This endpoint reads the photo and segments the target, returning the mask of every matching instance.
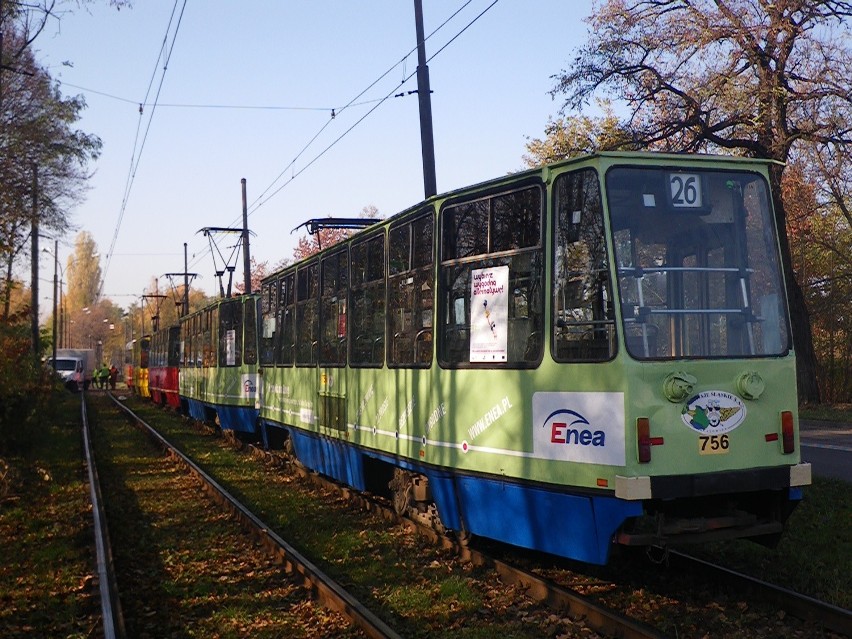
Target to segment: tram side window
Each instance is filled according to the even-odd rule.
[[[149,367],[157,367],[157,349],[158,335],[155,333],[152,338],[151,343],[151,347],[149,353]]]
[[[541,186],[536,185],[478,198],[474,201],[452,204],[444,209],[442,216],[441,308],[442,332],[439,352],[441,364],[448,367],[470,364],[527,368],[536,366],[541,361],[543,344],[543,249],[542,238],[543,200]]]
[[[202,312],[201,321],[201,327],[203,344],[202,363],[203,367],[215,366],[214,354],[212,343],[211,318],[212,308]]]
[[[201,367],[203,362],[203,344],[202,321],[202,314],[197,314],[193,319],[193,346],[194,350],[193,365],[195,367]]]
[[[248,365],[254,365],[258,363],[258,347],[257,318],[258,300],[253,297],[249,297],[244,300],[243,317],[243,362]]]
[[[149,367],[150,338],[142,338],[140,342],[140,368],[145,369]]]
[[[186,331],[186,325],[182,320],[178,328],[178,336],[180,353],[177,365],[183,368],[190,365],[186,357],[189,352],[189,336]]]
[[[431,364],[433,356],[433,257],[434,213],[430,211],[424,215],[391,228],[389,236],[388,325],[388,361],[390,366],[404,366],[427,367]]]
[[[615,325],[612,302],[612,289],[604,231],[602,203],[597,172],[587,169],[558,176],[554,186],[554,242],[552,344],[554,360],[562,362],[589,361],[604,361],[613,358],[616,352]]]
[[[182,352],[180,337],[180,328],[177,326],[173,326],[168,329],[168,352],[166,360],[166,364],[171,367],[179,366]]]
[[[194,321],[194,316],[191,316],[184,319],[181,324],[182,335],[184,339],[184,366],[189,367],[194,367],[196,364],[194,352],[194,335],[193,331]]]
[[[383,233],[351,245],[350,264],[351,286],[350,292],[351,306],[351,334],[349,360],[352,366],[381,366],[384,360],[385,278],[385,235]]]
[[[218,327],[219,307],[213,307],[208,313],[208,318],[207,329],[209,336],[209,359],[211,367],[215,367],[219,364],[218,355],[218,345],[217,341],[218,331]]]
[[[296,325],[297,329],[296,350],[296,363],[300,365],[314,365],[317,361],[317,341],[319,329],[318,296],[318,286],[319,282],[318,273],[319,269],[318,262],[301,267],[297,272],[296,309]]]
[[[276,335],[276,356],[275,363],[279,366],[293,366],[295,354],[295,323],[296,313],[295,290],[296,273],[292,272],[279,279],[278,293],[277,324],[279,329]]]
[[[242,305],[240,301],[235,300],[221,303],[219,307],[219,365],[224,366],[239,366],[242,362]]]
[[[269,282],[265,282],[262,286],[260,305],[260,315],[261,329],[259,338],[260,352],[260,365],[265,366],[272,366],[274,362],[274,347],[276,335],[276,325],[277,293],[280,279]]]
[[[321,334],[320,363],[324,365],[337,366],[346,365],[347,305],[348,281],[348,255],[345,249],[334,253],[322,259]]]

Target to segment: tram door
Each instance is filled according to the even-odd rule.
[[[318,345],[317,416],[321,432],[330,430],[332,434],[343,436],[347,428],[346,404],[347,382],[346,375],[347,349],[348,291],[349,285],[348,246],[323,258],[320,263],[320,296]]]

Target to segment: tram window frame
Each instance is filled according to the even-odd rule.
[[[466,368],[531,369],[540,366],[544,353],[544,333],[546,324],[544,315],[546,190],[542,181],[534,177],[444,202],[440,214],[441,258],[438,277],[439,309],[438,361],[442,368]],[[498,278],[506,278],[505,310],[499,307],[499,315],[506,314],[505,347],[498,349],[492,361],[471,361],[471,313],[474,270],[480,270],[483,277],[489,269]],[[495,327],[489,310],[480,318]]]
[[[259,357],[258,330],[258,324],[257,320],[260,301],[258,297],[251,295],[244,300],[243,309],[243,364],[252,366],[258,364]]]
[[[411,217],[390,226],[388,237],[387,322],[387,360],[389,368],[430,368],[434,358],[434,261],[435,213],[432,207],[417,212]]]
[[[184,328],[184,322],[180,319],[178,320],[179,340],[180,348],[178,366],[181,369],[187,366],[186,361],[186,345],[187,335]]]
[[[196,364],[194,348],[195,340],[194,331],[193,329],[195,316],[189,316],[181,322],[182,335],[184,336],[185,344],[184,366],[194,368]]]
[[[180,326],[172,326],[167,329],[166,333],[169,345],[166,357],[166,364],[170,367],[175,367],[180,365],[180,361],[182,350],[180,340]]]
[[[196,314],[193,320],[194,346],[194,361],[193,366],[196,368],[202,368],[204,359],[203,354],[203,334],[201,329],[202,323],[202,312]]]
[[[279,283],[279,279],[263,282],[261,287],[260,308],[260,332],[258,336],[259,353],[259,363],[261,367],[272,367],[275,363],[275,348],[277,332],[277,306]],[[266,336],[268,331],[270,335]]]
[[[349,252],[349,332],[351,336],[349,343],[349,365],[353,367],[380,367],[384,364],[385,354],[385,313],[387,294],[386,263],[386,232],[382,230],[365,238],[352,242]]]
[[[605,226],[602,193],[598,172],[592,168],[583,168],[561,174],[554,179],[552,189],[552,274],[551,307],[551,357],[558,363],[591,363],[612,361],[617,355],[617,329],[614,308],[614,291]],[[581,269],[569,270],[572,265]]]
[[[308,367],[313,367],[317,365],[319,322],[319,260],[314,260],[297,268],[296,273],[296,324],[296,347],[295,360],[297,366]]]
[[[295,284],[296,280],[296,273],[294,269],[280,277],[277,284],[278,298],[278,304],[276,312],[276,325],[278,329],[274,348],[275,352],[275,365],[279,367],[291,367],[294,363],[296,351],[296,326],[295,322],[296,314]]]
[[[218,307],[218,359],[220,367],[238,367],[242,365],[243,347],[243,304],[241,299],[232,299],[221,302]],[[233,363],[228,363],[228,347],[229,341],[228,334],[229,330],[234,332],[233,339]]]
[[[150,358],[151,336],[145,336],[140,339],[140,369],[148,369],[150,365]]]
[[[320,261],[321,284],[320,299],[319,365],[329,367],[345,367],[347,360],[347,321],[349,278],[349,248],[348,244],[339,250],[335,250],[323,256]]]
[[[215,365],[212,359],[212,343],[212,334],[210,330],[211,314],[211,309],[207,309],[202,312],[201,326],[203,347],[202,356],[202,367],[207,368]]]

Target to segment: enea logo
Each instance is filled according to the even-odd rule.
[[[591,446],[605,446],[605,433],[600,430],[592,431],[590,422],[581,414],[572,410],[563,409],[554,412],[548,416],[543,425],[544,428],[549,428],[551,435],[551,443],[556,444]]]
[[[242,380],[242,393],[244,398],[251,398],[255,397],[257,390],[257,381],[254,375],[243,375]]]
[[[732,431],[742,424],[745,419],[747,411],[744,403],[738,396],[722,391],[705,391],[694,396],[687,401],[682,410],[681,416],[684,423],[695,431],[705,435],[718,435]]]
[[[533,395],[533,445],[535,458],[607,465],[625,465],[624,406],[623,393],[590,392],[580,393],[540,392]]]

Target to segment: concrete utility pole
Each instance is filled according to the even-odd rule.
[[[37,165],[33,162],[32,167],[32,203],[31,249],[31,322],[33,358],[36,368],[40,366],[39,356],[40,352],[40,344],[38,298],[39,293],[38,284],[39,237],[38,202],[38,178]]]
[[[53,337],[52,342],[52,358],[54,371],[56,368],[56,362],[58,341],[57,324],[57,304],[58,282],[58,240],[54,238],[54,267],[53,290],[53,316],[52,333]]]
[[[182,312],[181,317],[186,317],[189,313],[189,284],[188,261],[187,243],[184,243],[184,258],[185,263],[184,276],[184,290]]]
[[[244,269],[244,294],[252,294],[249,237],[249,233],[247,219],[247,203],[246,178],[241,178],[242,196],[242,216],[243,224],[242,233],[243,247]]]
[[[417,90],[419,102],[424,189],[426,200],[437,193],[431,103],[431,92],[428,67],[426,61],[425,44],[422,5],[422,0],[414,0],[418,58],[417,77]]]

